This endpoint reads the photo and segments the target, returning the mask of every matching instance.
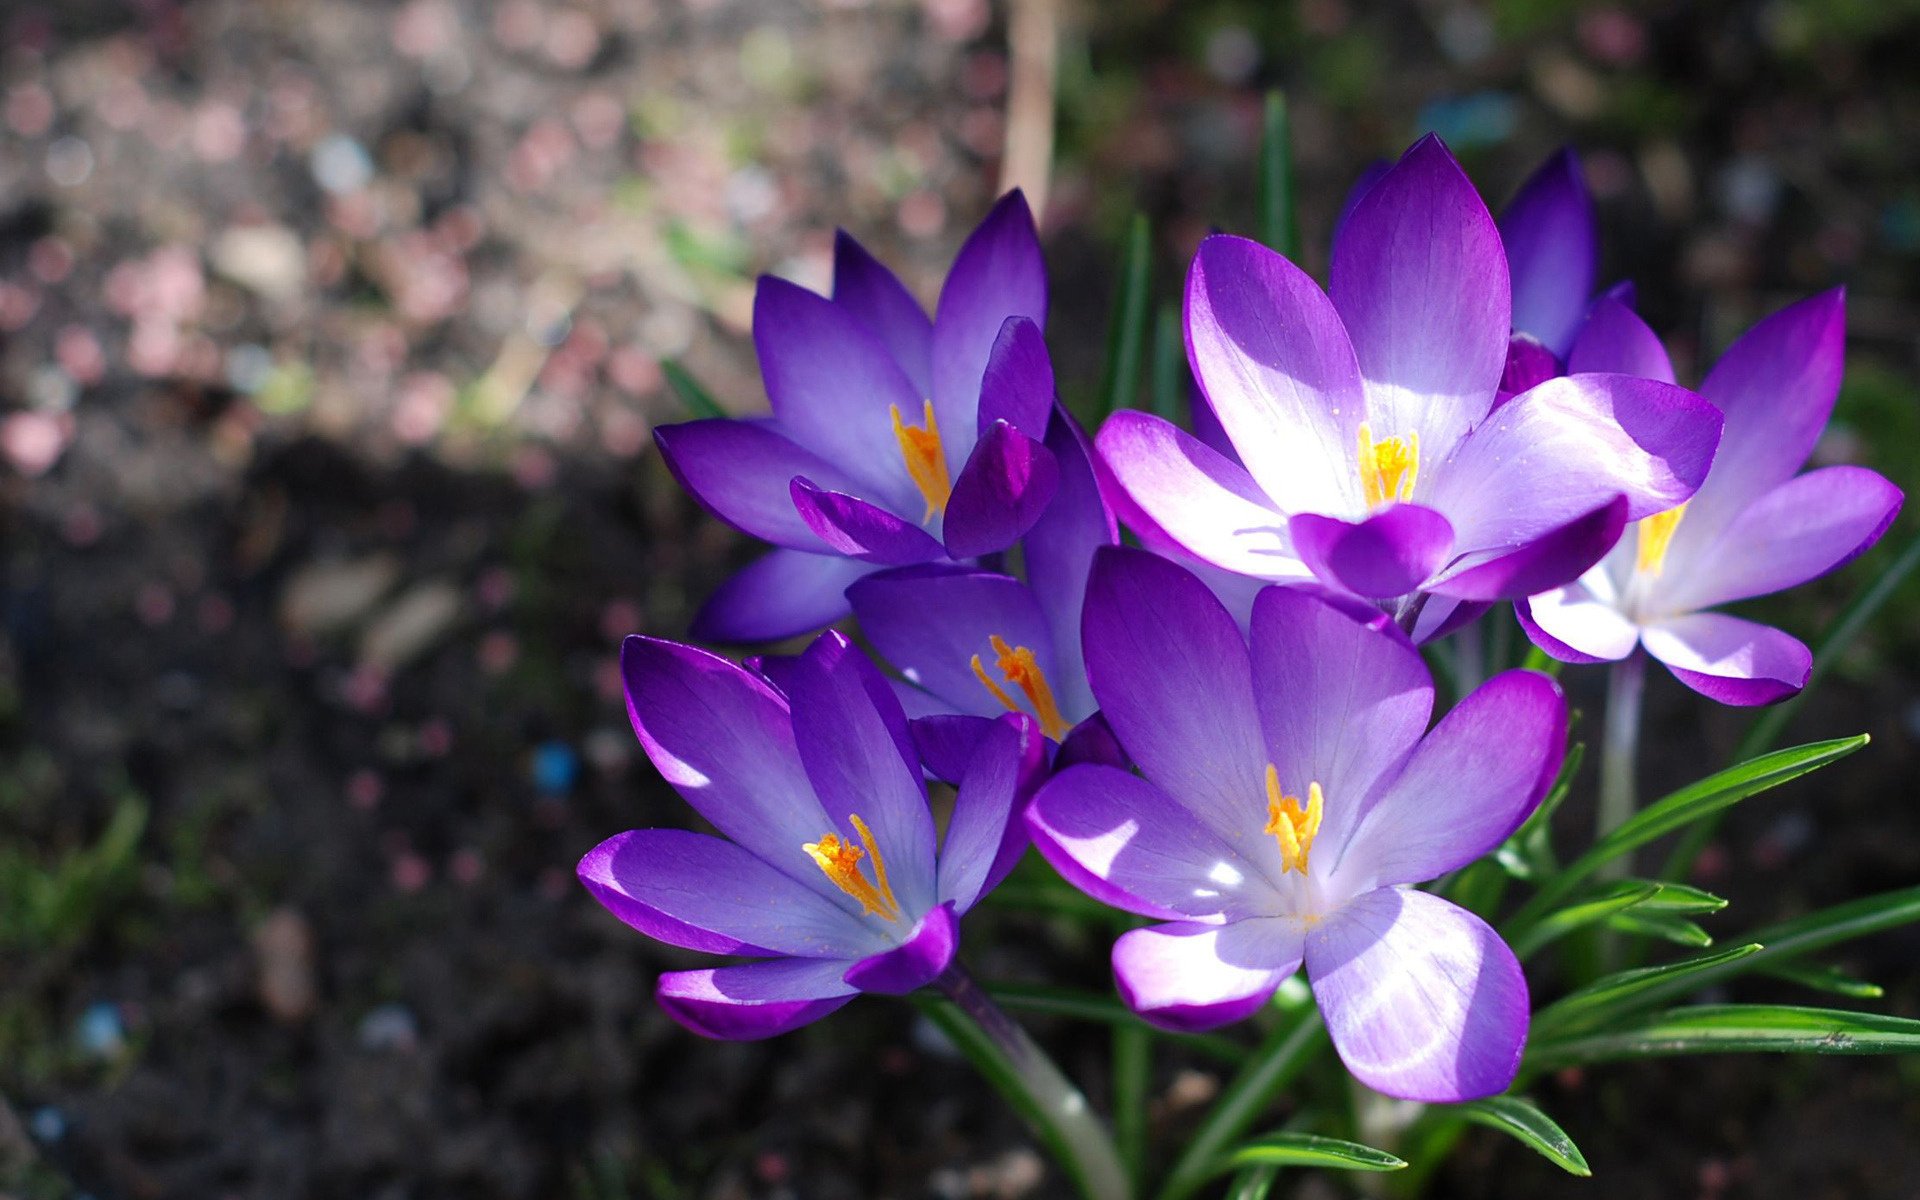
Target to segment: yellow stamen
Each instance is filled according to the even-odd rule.
[[[927,503],[927,510],[923,520],[929,520],[937,513],[943,513],[951,493],[951,481],[931,399],[925,401],[923,413],[924,427],[915,427],[904,424],[898,405],[890,406],[893,430],[908,472]]]
[[[1676,507],[1648,517],[1638,522],[1638,540],[1636,572],[1656,576],[1661,573],[1669,547],[1686,508],[1684,503]]]
[[[1274,835],[1279,843],[1283,860],[1282,873],[1296,870],[1305,876],[1309,868],[1309,855],[1322,821],[1324,804],[1321,786],[1317,781],[1310,784],[1308,802],[1302,807],[1299,797],[1282,795],[1275,766],[1269,764],[1266,769],[1265,786],[1268,802],[1268,822],[1263,832]]]
[[[1002,636],[991,635],[990,641],[996,656],[996,666],[1006,682],[1017,688],[1025,695],[1046,736],[1057,741],[1068,731],[1068,724],[1061,715],[1046,677],[1033,651],[1025,646],[1011,646]],[[971,659],[972,670],[994,697],[1011,712],[1026,711],[987,673],[980,656],[976,654]]]
[[[1387,438],[1377,443],[1372,438],[1369,425],[1363,422],[1358,429],[1358,464],[1365,502],[1371,510],[1390,502],[1407,502],[1411,500],[1418,474],[1419,456],[1419,441],[1417,432]]]
[[[878,915],[889,921],[897,921],[900,916],[899,904],[889,884],[884,861],[867,825],[857,814],[849,814],[849,820],[857,832],[865,851],[833,833],[827,833],[816,843],[805,844],[802,848],[837,887],[860,903],[865,914]],[[861,872],[858,864],[863,856],[872,860],[874,879],[871,883]]]

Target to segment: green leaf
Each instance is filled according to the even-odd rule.
[[[1657,889],[1655,893],[1636,906],[1638,911],[1680,914],[1702,914],[1718,912],[1728,907],[1728,900],[1696,887],[1672,882],[1648,880],[1630,881],[1649,884]]]
[[[1105,366],[1100,392],[1101,416],[1132,407],[1137,396],[1141,370],[1144,363],[1151,316],[1150,289],[1152,240],[1146,217],[1137,213],[1131,222],[1123,249],[1117,290],[1110,319]]]
[[[1243,1170],[1234,1180],[1227,1194],[1227,1200],[1266,1200],[1279,1173],[1280,1167],[1272,1165],[1257,1165]]]
[[[1550,943],[1579,929],[1636,905],[1656,894],[1659,885],[1633,880],[1624,880],[1610,885],[1601,892],[1548,915],[1512,941],[1511,946],[1516,956],[1524,960]]]
[[[1795,984],[1819,991],[1855,999],[1878,999],[1884,996],[1884,989],[1879,985],[1856,978],[1830,965],[1803,964],[1783,964],[1775,966],[1762,966],[1755,974]]]
[[[1508,924],[1508,937],[1513,938],[1557,907],[1603,865],[1647,843],[1752,796],[1781,785],[1853,753],[1868,743],[1868,734],[1813,743],[1767,754],[1727,769],[1658,800],[1601,838],[1593,847],[1549,879]]]
[[[663,359],[660,365],[665,379],[691,417],[698,419],[724,418],[729,415],[718,403],[676,359]]]
[[[1695,922],[1674,914],[1630,911],[1612,915],[1605,920],[1608,929],[1627,935],[1652,938],[1691,948],[1703,948],[1713,944],[1714,938]]]
[[[1723,951],[1677,962],[1613,973],[1571,993],[1534,1015],[1533,1030],[1542,1037],[1570,1028],[1603,1023],[1647,1005],[1635,1002],[1653,989],[1750,956],[1763,948],[1759,943],[1750,943]]]
[[[1375,1172],[1403,1170],[1409,1164],[1397,1156],[1362,1144],[1324,1136],[1302,1133],[1278,1132],[1262,1136],[1235,1149],[1219,1166],[1220,1173],[1259,1165],[1310,1167]]]
[[[1892,1016],[1808,1007],[1755,1005],[1716,1005],[1678,1008],[1651,1014],[1626,1027],[1540,1040],[1528,1049],[1528,1066],[1537,1070],[1626,1058],[1667,1056],[1684,1054],[1745,1052],[1853,1055],[1920,1052],[1920,1021]]]
[[[1154,331],[1154,354],[1151,366],[1151,408],[1154,413],[1169,421],[1180,423],[1185,413],[1189,375],[1182,333],[1180,310],[1172,302],[1162,303],[1157,313]]]
[[[1218,1164],[1232,1142],[1247,1131],[1280,1093],[1325,1047],[1327,1034],[1316,1007],[1310,1004],[1295,1013],[1287,1015],[1269,1031],[1260,1047],[1243,1057],[1243,1063],[1191,1136],[1157,1192],[1158,1200],[1185,1200],[1200,1190],[1219,1170]]]
[[[1536,1105],[1524,1098],[1502,1095],[1445,1107],[1444,1111],[1456,1112],[1475,1123],[1505,1132],[1531,1148],[1570,1174],[1581,1177],[1591,1177],[1591,1169],[1572,1139]]]
[[[1290,123],[1284,94],[1276,90],[1267,93],[1264,104],[1257,198],[1260,241],[1292,260],[1298,253],[1297,223],[1295,218]]]
[[[1146,1027],[1136,1015],[1110,993],[1099,993],[1045,985],[992,983],[982,986],[994,1000],[1010,1011],[1035,1013],[1128,1028],[1138,1028],[1153,1035],[1167,1037],[1219,1061],[1238,1064],[1246,1059],[1248,1048],[1228,1037],[1212,1034],[1182,1034]]]

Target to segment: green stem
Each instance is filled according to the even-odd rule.
[[[1229,1085],[1178,1159],[1158,1193],[1158,1200],[1184,1200],[1204,1185],[1234,1141],[1246,1133],[1280,1092],[1300,1071],[1319,1047],[1325,1033],[1317,1009],[1310,1007],[1277,1027]]]
[[[920,1009],[971,1061],[1033,1128],[1087,1200],[1131,1200],[1134,1192],[1111,1139],[1082,1094],[1032,1040],[955,961],[932,983],[933,992],[921,991],[912,997]]]
[[[1611,667],[1600,768],[1600,789],[1595,830],[1596,842],[1630,819],[1638,809],[1636,782],[1637,754],[1645,674],[1645,656],[1636,651]],[[1603,867],[1600,873],[1603,878],[1621,878],[1631,873],[1631,855],[1621,855]]]
[[[1150,1030],[1137,1022],[1115,1026],[1113,1033],[1113,1104],[1115,1135],[1123,1165],[1137,1186],[1144,1176],[1147,1144],[1147,1104],[1151,1083],[1152,1059],[1152,1039]]]

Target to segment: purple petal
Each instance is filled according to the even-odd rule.
[[[664,461],[682,488],[721,520],[752,536],[785,547],[818,552],[820,543],[795,507],[788,484],[801,474],[820,480],[828,489],[857,489],[858,485],[838,468],[788,439],[766,422],[708,419],[655,428],[654,435]]]
[[[1035,723],[1024,717],[1010,716],[991,722],[979,740],[961,778],[938,864],[938,896],[958,913],[965,913],[1012,870],[1028,844],[1027,828],[1020,815],[1046,774],[1046,742]]]
[[[1359,897],[1318,924],[1306,939],[1305,960],[1315,995],[1341,1060],[1360,1082],[1390,1096],[1430,1103],[1453,1103],[1497,1094],[1510,1086],[1518,1069],[1530,1020],[1526,982],[1511,951],[1485,921],[1443,900],[1415,890],[1383,888]]]
[[[1357,475],[1352,468],[1359,426],[1365,415],[1365,395],[1354,351],[1333,304],[1309,276],[1274,251],[1247,239],[1216,234],[1202,242],[1189,272],[1186,294],[1187,341],[1195,372],[1211,409],[1266,496],[1282,511],[1348,511],[1360,506]]]
[[[1430,595],[1429,602],[1425,604],[1416,618],[1411,639],[1415,645],[1425,645],[1446,637],[1477,620],[1493,606],[1491,602],[1458,600],[1442,595]]]
[[[980,740],[997,718],[993,717],[947,714],[917,716],[908,723],[920,760],[927,771],[942,781],[956,784],[962,779]]]
[[[953,904],[943,903],[928,910],[906,940],[898,946],[862,959],[846,970],[844,977],[846,983],[865,992],[888,995],[904,995],[929,983],[951,963],[958,943],[959,931]]]
[[[1015,189],[999,201],[961,247],[939,297],[933,332],[933,401],[940,426],[955,440],[947,442],[949,470],[957,476],[969,448],[960,431],[976,429],[983,374],[991,351],[1008,316],[1025,316],[1044,329],[1047,300],[1047,279],[1032,216],[1023,195]]]
[[[1904,500],[1900,489],[1875,472],[1856,466],[1831,466],[1796,477],[1767,492],[1729,522],[1719,538],[1693,559],[1680,563],[1670,554],[1653,600],[1664,611],[1690,611],[1781,591],[1832,571],[1870,548],[1893,522]]]
[[[1094,705],[1086,683],[1079,633],[1087,576],[1096,548],[1120,541],[1114,515],[1104,498],[1094,466],[1092,448],[1076,420],[1059,408],[1048,427],[1046,442],[1059,467],[1060,483],[1053,500],[1023,541],[1025,574],[1053,635],[1054,661],[1059,673],[1050,677],[1056,698],[1069,719],[1093,711]]]
[[[579,862],[578,875],[591,894],[616,917],[648,936],[691,949],[730,954],[784,954],[808,957],[847,957],[872,953],[883,941],[878,927],[864,922],[826,895],[834,889],[795,846],[783,870],[724,839],[677,829],[649,829],[626,832],[600,843]],[[820,881],[801,882],[785,871],[812,870]]]
[[[913,740],[892,689],[867,658],[838,633],[831,630],[814,640],[795,666],[787,689],[792,700],[794,738],[813,789],[841,837],[860,840],[850,816],[857,814],[871,830],[904,912],[921,913],[934,903],[935,829]]]
[[[1421,742],[1392,783],[1373,800],[1336,869],[1344,877],[1377,885],[1424,882],[1463,865],[1492,850],[1523,822],[1555,780],[1565,751],[1566,707],[1557,684],[1543,673],[1514,670],[1493,677],[1457,704]]]
[[[1260,866],[1243,855],[1232,839],[1258,833],[1261,802],[1258,779],[1249,790],[1238,829],[1223,835],[1150,782],[1113,766],[1086,764],[1065,769],[1043,785],[1025,814],[1034,845],[1065,879],[1103,903],[1144,916],[1170,920],[1220,918],[1230,920],[1275,911],[1279,902]]]
[[[841,979],[847,964],[836,960],[782,959],[719,968],[665,973],[658,980],[656,999],[664,1011],[679,1023],[700,1036],[726,1040],[756,1040],[786,1033],[825,1016],[845,1005],[858,992]]]
[[[1563,373],[1562,364],[1551,350],[1528,334],[1516,333],[1510,337],[1506,361],[1498,388],[1499,404],[1509,399]]]
[[[1676,378],[1669,356],[1659,337],[1628,305],[1617,299],[1603,298],[1594,303],[1585,323],[1579,330],[1568,358],[1568,373],[1616,373],[1674,383]]]
[[[1275,587],[1263,591],[1255,601],[1251,627],[1251,653],[1266,744],[1284,795],[1307,796],[1312,783],[1319,782],[1327,800],[1320,837],[1324,845],[1337,854],[1380,781],[1411,751],[1428,725],[1433,703],[1432,679],[1419,653],[1403,640],[1298,589]]]
[[[1150,780],[1229,838],[1242,836],[1253,817],[1264,812],[1263,783],[1266,758],[1246,646],[1232,617],[1198,579],[1176,564],[1143,551],[1114,547],[1099,551],[1090,576],[1083,628],[1083,649],[1093,693],[1122,746]]]
[[[932,395],[931,345],[933,323],[900,280],[845,231],[836,231],[834,254],[833,302],[848,310],[876,335],[905,374],[920,398]]]
[[[1617,495],[1591,512],[1577,517],[1509,552],[1482,552],[1462,557],[1429,586],[1436,593],[1455,598],[1482,601],[1517,600],[1573,581],[1605,557],[1619,541],[1627,523],[1628,499]]]
[[[1071,730],[1061,743],[1053,765],[1056,771],[1082,763],[1128,768],[1133,765],[1102,716],[1097,712]]]
[[[1269,1000],[1279,985],[1300,966],[1303,938],[1300,923],[1289,918],[1250,919],[1223,926],[1180,923],[1131,930],[1115,942],[1112,959],[1117,987],[1127,1005],[1152,1025],[1185,1033],[1210,1029],[1250,1016]]]
[[[1002,420],[987,427],[954,485],[947,507],[943,528],[947,553],[958,560],[1005,550],[1037,521],[1055,494],[1059,480],[1059,471],[1050,450]]]
[[[1367,411],[1375,440],[1418,432],[1424,461],[1443,462],[1461,437],[1487,414],[1503,370],[1509,336],[1510,286],[1498,229],[1470,181],[1439,140],[1430,136],[1417,143],[1360,201],[1334,241],[1329,290],[1352,342],[1367,389]]]
[[[1284,514],[1272,506],[1248,473],[1160,417],[1126,410],[1108,418],[1096,440],[1098,450],[1127,496],[1164,535],[1197,557],[1230,571],[1268,579],[1300,579],[1310,574],[1294,556]]]
[[[788,864],[798,879],[813,866],[799,848],[835,828],[816,798],[795,745],[787,701],[763,681],[726,659],[696,648],[635,635],[622,642],[621,663],[629,715],[642,746],[662,775],[705,819],[727,837],[769,863]]]
[[[1288,527],[1298,556],[1323,581],[1369,599],[1395,598],[1415,590],[1449,559],[1455,537],[1445,517],[1430,508],[1409,504],[1397,504],[1356,522],[1304,513],[1293,516]]]
[[[983,437],[996,421],[1004,421],[1032,439],[1042,439],[1055,406],[1055,383],[1053,369],[1040,327],[1024,316],[1008,317],[992,347],[981,384],[977,431]]]
[[[845,588],[876,569],[870,564],[840,556],[777,548],[735,573],[710,596],[692,623],[691,636],[701,641],[747,643],[779,640],[811,632],[844,618],[850,610]]]
[[[818,485],[812,479],[796,475],[788,486],[792,505],[807,528],[822,542],[842,554],[878,565],[902,565],[924,562],[945,557],[944,547],[919,526],[912,524],[895,514],[849,494]]]
[[[971,660],[977,654],[990,669],[995,657],[990,638],[1000,636],[1011,645],[1031,648],[1050,683],[1061,678],[1048,626],[1030,588],[1009,576],[982,571],[933,565],[883,572],[868,577],[849,589],[849,598],[864,634],[884,660],[908,679],[945,701],[953,711],[995,717],[1006,710],[972,671]]]
[[[1718,613],[1698,613],[1664,620],[1643,630],[1642,639],[1649,653],[1667,665],[1682,683],[1717,702],[1737,706],[1758,706],[1780,701],[1803,689],[1809,677],[1813,657],[1805,645],[1781,631],[1764,625]]]
[[[1512,278],[1512,328],[1539,339],[1557,354],[1566,355],[1587,308],[1595,283],[1598,234],[1594,206],[1575,154],[1568,148],[1553,155],[1525,182],[1501,215],[1498,224]]]
[[[1720,430],[1716,412],[1698,396],[1669,384],[1617,375],[1590,374],[1553,379],[1511,400],[1468,437],[1441,472],[1427,501],[1452,521],[1461,553],[1519,547],[1602,507],[1618,495],[1627,496],[1629,519],[1636,520],[1686,501],[1706,476]]]
[[[1515,615],[1533,643],[1558,661],[1587,664],[1624,659],[1638,647],[1640,630],[1612,601],[1597,596],[1584,582],[1579,582],[1515,602]]]

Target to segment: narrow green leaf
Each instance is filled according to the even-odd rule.
[[[1134,215],[1122,251],[1120,270],[1109,326],[1105,367],[1100,391],[1101,417],[1134,406],[1150,330],[1151,234],[1145,215]]]
[[[1589,1178],[1591,1169],[1572,1139],[1536,1105],[1524,1098],[1504,1095],[1445,1107],[1442,1111],[1456,1112],[1475,1123],[1502,1131],[1514,1137],[1572,1175]]]
[[[1679,1008],[1648,1015],[1626,1027],[1538,1041],[1528,1048],[1528,1068],[1541,1070],[1616,1059],[1706,1053],[1756,1052],[1843,1055],[1920,1052],[1920,1020],[1821,1008],[1757,1005],[1717,1005]]]
[[[1511,947],[1517,956],[1524,960],[1552,942],[1574,931],[1634,906],[1656,894],[1659,885],[1633,880],[1625,880],[1611,884],[1601,892],[1548,915],[1512,941]]]
[[[1696,887],[1664,881],[1638,880],[1632,882],[1650,884],[1656,888],[1656,892],[1636,906],[1638,912],[1660,912],[1678,914],[1704,914],[1717,912],[1727,908],[1728,900]]]
[[[1309,1005],[1286,1017],[1269,1032],[1260,1047],[1244,1058],[1244,1064],[1231,1080],[1187,1142],[1157,1193],[1159,1200],[1185,1200],[1200,1190],[1217,1172],[1217,1164],[1232,1142],[1246,1132],[1278,1095],[1325,1045],[1326,1031],[1315,1006]]]
[[[1697,923],[1676,914],[1630,911],[1611,916],[1606,919],[1607,928],[1626,935],[1652,938],[1691,948],[1703,948],[1713,944],[1714,938]]]
[[[1170,1038],[1218,1061],[1235,1064],[1245,1061],[1248,1051],[1246,1046],[1228,1037],[1215,1034],[1182,1034],[1146,1027],[1136,1015],[1110,993],[1099,993],[1045,985],[1002,983],[983,984],[990,997],[1010,1011],[1034,1013],[1129,1028],[1138,1028],[1152,1035]]]
[[[1571,993],[1534,1015],[1532,1028],[1537,1035],[1546,1036],[1573,1028],[1605,1023],[1647,1005],[1636,1002],[1657,986],[1697,976],[1701,972],[1748,957],[1762,949],[1758,942],[1678,962],[1613,973]]]
[[[1171,302],[1165,302],[1157,310],[1154,331],[1154,352],[1151,367],[1151,405],[1153,413],[1173,422],[1180,423],[1185,414],[1189,375],[1182,332],[1180,310]]]
[[[1815,990],[1855,999],[1878,999],[1884,996],[1884,987],[1855,977],[1829,965],[1805,964],[1783,964],[1772,966],[1763,966],[1754,973],[1762,976],[1796,984]]]
[[[1279,1173],[1280,1167],[1272,1165],[1256,1165],[1243,1170],[1234,1180],[1227,1194],[1227,1200],[1266,1200]]]
[[[673,359],[663,359],[660,364],[665,379],[690,416],[697,419],[724,418],[729,415],[718,403],[678,361]]]
[[[1264,105],[1257,199],[1260,241],[1292,260],[1298,254],[1298,239],[1294,200],[1290,124],[1284,93],[1276,90],[1267,93]]]
[[[1311,1167],[1376,1172],[1404,1169],[1409,1164],[1397,1156],[1359,1143],[1307,1133],[1279,1132],[1262,1136],[1237,1148],[1218,1167],[1220,1173],[1256,1165]]]

